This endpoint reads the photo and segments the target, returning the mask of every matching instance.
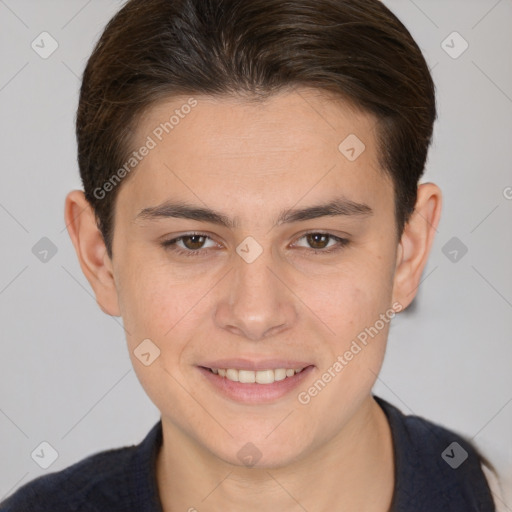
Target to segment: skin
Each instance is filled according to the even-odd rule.
[[[65,220],[83,270],[104,313],[123,317],[131,360],[143,388],[161,412],[164,442],[157,461],[157,481],[164,510],[230,510],[235,502],[238,510],[388,511],[394,487],[392,442],[389,424],[370,392],[383,362],[389,323],[305,406],[297,400],[297,392],[307,390],[348,348],[357,335],[398,302],[404,310],[415,296],[440,217],[442,192],[432,183],[419,185],[416,209],[399,240],[396,231],[392,182],[379,167],[374,118],[313,89],[301,89],[277,94],[261,105],[238,98],[195,96],[199,104],[138,165],[121,186],[116,204],[112,260],[108,256],[92,211],[81,191],[71,191],[66,199]],[[299,359],[315,366],[301,388],[268,405],[239,403],[217,394],[196,367],[210,359],[231,357]],[[176,199],[238,219],[237,226],[227,227],[195,220],[172,218],[136,218],[141,210]],[[280,211],[322,204],[340,196],[370,206],[372,215],[329,216],[276,225]],[[133,147],[140,147],[153,130],[189,98],[174,98],[153,106],[139,121]],[[179,247],[203,252],[190,257],[177,254],[160,243],[196,231],[211,237]],[[147,337],[158,346],[162,354],[149,366],[142,365],[133,351]],[[352,163],[337,148],[349,134],[355,134],[367,147]],[[249,235],[264,249],[250,265],[237,254],[236,247]],[[254,467],[245,467],[236,454],[249,441],[263,454]],[[304,235],[321,231],[349,239],[349,244],[330,254],[313,253],[338,246],[335,239],[313,239]]]

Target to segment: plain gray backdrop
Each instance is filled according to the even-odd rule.
[[[3,246],[0,252],[0,500],[28,481],[47,472],[62,469],[94,452],[140,442],[160,415],[137,381],[129,359],[121,322],[102,313],[79,266],[63,220],[64,197],[69,190],[81,187],[76,160],[74,123],[81,73],[96,41],[108,20],[123,4],[114,0],[0,0],[0,136],[1,158],[0,225]],[[512,0],[385,0],[409,29],[426,55],[437,87],[439,115],[424,181],[435,181],[445,194],[442,218],[414,307],[393,319],[385,363],[374,392],[398,406],[404,413],[420,415],[469,437],[495,465],[507,490],[512,481],[512,225]],[[49,443],[59,456],[47,470],[36,463],[44,442]],[[507,494],[508,508],[512,511],[512,496]]]

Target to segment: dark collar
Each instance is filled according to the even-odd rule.
[[[397,408],[381,398],[373,396],[384,412],[389,423],[392,435],[395,466],[395,484],[391,512],[429,512],[445,510],[452,512],[494,512],[495,510],[489,487],[480,466],[481,459],[479,453],[471,443],[457,434],[417,416],[406,416]],[[135,510],[142,512],[163,512],[159,496],[156,477],[156,463],[158,452],[162,444],[162,424],[160,419],[152,428],[145,438],[137,447],[133,454],[129,488],[132,495],[132,502],[136,504]],[[442,455],[454,441],[468,454],[467,458],[457,469],[453,469]]]

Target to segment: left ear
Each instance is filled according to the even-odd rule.
[[[393,300],[399,302],[404,309],[409,306],[416,295],[422,274],[429,255],[441,214],[442,202],[442,194],[440,188],[432,183],[425,183],[418,186],[417,199],[414,211],[411,215],[409,222],[405,226],[398,248],[393,288]]]

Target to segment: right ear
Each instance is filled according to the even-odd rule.
[[[73,190],[67,195],[65,203],[65,220],[69,235],[73,244],[82,270],[94,291],[96,300],[102,311],[111,316],[120,316],[120,311],[113,270],[112,261],[108,255],[103,237],[97,225],[93,209],[85,197],[84,192],[80,190]]]

